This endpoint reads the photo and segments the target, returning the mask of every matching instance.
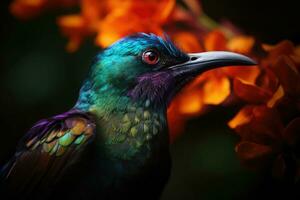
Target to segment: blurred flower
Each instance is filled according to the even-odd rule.
[[[137,32],[150,32],[161,35],[163,33],[162,26],[166,22],[175,6],[175,0],[164,0],[160,1],[154,0],[139,1],[129,0],[119,1],[121,0],[114,1],[102,0],[104,1],[92,0],[81,0],[81,13],[77,15],[69,15],[58,18],[58,23],[64,33],[70,40],[67,48],[69,51],[73,51],[77,50],[84,37],[91,35],[96,34],[96,44],[102,47],[106,47],[117,40],[129,34]]]
[[[254,82],[249,82],[236,78],[234,81],[234,91],[237,96],[244,101],[249,104],[242,108],[236,116],[228,123],[231,128],[234,129],[241,138],[241,142],[236,145],[236,151],[243,164],[254,169],[270,169],[274,176],[287,178],[298,179],[300,175],[299,151],[300,109],[300,73],[299,61],[300,56],[297,52],[297,48],[289,41],[284,41],[274,46],[262,45],[267,53],[266,57],[261,58],[260,62],[261,70],[259,75]]]
[[[15,0],[11,3],[10,8],[10,10],[12,14],[20,19],[25,20],[31,19],[39,15],[45,11],[48,10],[56,8],[65,7],[69,7],[75,5],[79,3],[79,0]]]
[[[186,52],[200,52],[204,51],[204,50],[201,44],[200,45],[200,41],[195,34],[194,34],[190,32],[183,31],[181,32],[177,32],[172,35],[172,38],[175,43],[178,46],[183,50]]]
[[[268,53],[268,57],[262,58],[260,66],[262,66],[260,74],[254,82],[248,82],[244,80],[238,79],[238,76],[234,81],[234,91],[236,95],[246,102],[252,104],[264,104],[271,108],[275,106],[279,103],[285,101],[290,101],[288,106],[297,107],[299,103],[300,93],[300,83],[299,64],[296,60],[300,58],[300,56],[296,54],[295,48],[291,42],[284,41],[273,47],[264,45],[264,47]]]
[[[228,50],[240,53],[248,54],[251,53],[252,47],[254,46],[254,42],[255,42],[254,38],[249,36],[244,36],[241,35],[234,37],[229,40],[227,44],[227,48]]]
[[[275,109],[269,108],[265,106],[245,106],[229,124],[233,128],[234,128],[241,138],[241,142],[238,143],[236,147],[236,151],[243,164],[250,168],[262,170],[263,169],[270,169],[274,176],[282,178],[283,177],[292,175],[292,178],[298,178],[300,170],[299,144],[300,118],[296,118],[293,120],[284,128],[278,113]]]
[[[207,110],[206,108],[211,105],[219,105],[226,101],[232,93],[231,87],[232,79],[238,77],[243,80],[253,83],[258,75],[260,70],[256,67],[247,68],[245,73],[245,67],[230,67],[228,68],[222,68],[216,69],[206,72],[197,78],[180,92],[172,102],[168,110],[169,124],[171,136],[171,140],[173,140],[181,133],[184,128],[185,122],[189,118],[201,115]],[[227,39],[226,35],[220,30],[214,30],[203,36],[203,47],[201,46],[199,41],[190,33],[189,34],[185,33],[179,36],[187,38],[182,38],[183,44],[183,48],[188,51],[196,52],[220,50],[229,50],[228,47],[232,48],[231,51],[234,49],[238,49],[240,53],[246,54],[250,52],[254,44],[254,38],[240,35],[235,38]],[[177,35],[175,35],[175,42],[179,41]],[[239,48],[239,44],[243,46],[243,48]],[[186,41],[192,41],[190,43]]]

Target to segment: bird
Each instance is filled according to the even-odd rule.
[[[243,55],[231,52],[219,51],[196,53],[185,53],[173,43],[168,36],[161,37],[151,33],[138,33],[122,38],[97,54],[95,59],[91,65],[90,70],[80,89],[78,100],[70,110],[64,113],[38,121],[21,139],[12,158],[1,168],[1,199],[51,199],[55,198],[80,199],[159,199],[170,175],[171,169],[171,158],[169,148],[169,138],[167,118],[167,108],[171,101],[184,86],[205,71],[219,67],[230,66],[248,66],[256,64],[254,60]]]

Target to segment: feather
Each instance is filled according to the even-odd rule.
[[[58,182],[65,172],[72,168],[72,165],[80,160],[80,156],[87,146],[92,140],[95,129],[95,125],[90,115],[74,110],[69,111],[69,112],[44,120],[39,121],[24,137],[19,145],[18,150],[15,155],[1,171],[1,176],[4,180],[4,182],[8,188],[13,188],[15,195],[27,195],[34,191],[49,193],[49,188],[57,182]]]

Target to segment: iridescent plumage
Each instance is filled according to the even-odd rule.
[[[191,55],[183,53],[168,39],[165,40],[155,35],[142,33],[124,38],[98,54],[89,74],[81,89],[77,103],[70,111],[39,122],[27,133],[21,141],[13,158],[2,169],[1,174],[3,181],[2,191],[13,197],[36,199],[63,198],[74,199],[121,199],[158,199],[168,179],[170,172],[170,165],[169,142],[166,110],[170,101],[181,88],[198,74],[213,67],[229,64],[254,64],[251,60],[243,56],[230,53],[217,53],[211,58],[212,54]],[[153,64],[145,63],[142,58],[144,51],[153,51],[153,56],[159,56],[159,61]]]

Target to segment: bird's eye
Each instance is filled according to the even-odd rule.
[[[152,65],[154,65],[158,63],[159,59],[159,53],[157,51],[153,50],[149,50],[145,51],[142,55],[142,60],[146,63]]]

